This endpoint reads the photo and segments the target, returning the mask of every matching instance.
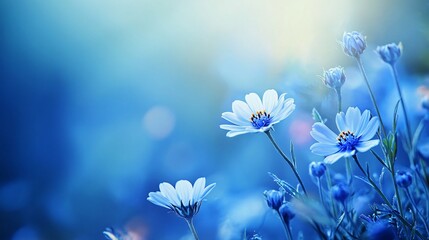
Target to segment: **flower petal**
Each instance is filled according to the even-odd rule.
[[[206,179],[203,177],[201,177],[196,180],[193,187],[193,196],[191,202],[191,204],[193,204],[199,201],[200,201],[202,194],[203,194],[206,182]]]
[[[239,100],[235,100],[232,104],[232,109],[235,114],[236,114],[237,118],[241,119],[243,121],[249,120],[252,114],[252,112],[248,105],[244,102]]]
[[[340,132],[349,130],[346,128],[348,128],[345,121],[345,116],[344,112],[339,112],[341,113],[337,113],[336,118],[336,123],[337,127]]]
[[[184,206],[188,206],[190,205],[190,201],[193,195],[193,189],[192,185],[189,181],[185,180],[180,180],[176,183],[175,187],[178,195],[180,199]]]
[[[222,118],[223,118],[228,121],[232,123],[237,125],[241,125],[250,126],[251,124],[252,123],[248,120],[246,120],[246,121],[241,118],[238,117],[235,113],[229,112],[226,112],[222,113]]]
[[[266,91],[265,92],[263,96],[263,105],[267,113],[270,114],[278,102],[278,95],[276,91],[272,89]]]
[[[320,122],[316,122],[318,123],[314,123],[312,127],[312,132],[311,130],[310,134],[316,141],[329,144],[336,144],[337,142],[336,137],[337,139],[337,135],[331,130],[324,124]]]
[[[357,128],[354,133],[356,137],[357,136],[360,136],[362,131],[366,128],[370,119],[371,115],[369,110],[365,110],[362,114],[362,115],[360,119],[359,124]]]
[[[284,101],[282,108],[277,114],[272,116],[272,121],[274,122],[278,122],[288,117],[295,109],[294,99],[290,98]]]
[[[264,107],[260,98],[256,93],[249,93],[251,94],[246,94],[245,99],[249,107],[252,111],[254,113],[258,112],[256,111],[260,111],[264,110]]]
[[[159,185],[160,190],[162,195],[167,198],[170,202],[172,204],[176,206],[180,206],[180,200],[175,188],[169,183],[165,182],[164,182]]]
[[[203,194],[201,195],[200,200],[203,200],[212,190],[216,185],[216,183],[211,183],[213,184],[208,185],[204,190]]]
[[[346,124],[348,128],[343,130],[349,130],[354,133],[356,132],[357,127],[358,127],[361,116],[361,114],[360,110],[356,107],[349,107],[346,113],[345,120],[346,118]]]
[[[323,143],[314,143],[310,148],[310,149],[313,153],[321,156],[325,156],[333,154],[338,152],[341,149],[336,145],[329,144]]]
[[[361,141],[366,141],[372,139],[378,130],[379,126],[379,122],[378,117],[373,117],[369,122],[366,127],[362,130],[360,138]]]
[[[287,93],[284,93],[280,95],[278,101],[277,105],[273,108],[270,114],[271,116],[275,116],[278,115],[279,112],[283,109],[285,100],[284,98],[286,94]]]
[[[377,139],[375,140],[366,141],[362,142],[362,141],[358,143],[356,147],[355,147],[358,152],[365,152],[378,145],[380,141],[380,140]]]
[[[151,192],[149,193],[149,197],[146,199],[156,205],[170,209],[171,209],[170,205],[171,205],[170,201],[165,197],[163,196],[161,192],[157,191],[159,192]]]
[[[326,157],[325,156],[324,163],[328,164],[332,164],[339,160],[341,158],[347,153],[345,152],[340,152],[333,154]]]

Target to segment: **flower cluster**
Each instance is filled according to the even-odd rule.
[[[232,104],[232,112],[224,112],[221,117],[229,123],[220,125],[221,129],[227,130],[226,137],[232,137],[248,133],[265,133],[276,150],[285,161],[296,178],[297,185],[285,181],[270,173],[274,180],[278,184],[279,190],[268,190],[263,193],[268,208],[275,212],[282,223],[287,239],[293,239],[293,228],[291,220],[297,215],[308,221],[320,239],[429,239],[428,211],[429,199],[428,177],[425,161],[429,152],[427,143],[420,144],[419,140],[426,123],[425,117],[412,134],[396,71],[395,65],[402,54],[402,44],[389,44],[377,47],[376,51],[381,59],[392,68],[400,99],[394,109],[393,126],[389,130],[384,124],[360,57],[367,47],[366,38],[360,32],[344,32],[342,43],[344,54],[356,58],[377,115],[372,115],[370,110],[349,106],[345,112],[341,109],[341,87],[345,84],[346,78],[344,67],[334,67],[323,73],[323,84],[337,92],[339,108],[337,114],[324,119],[317,110],[313,108],[314,124],[308,133],[315,141],[309,148],[315,158],[321,158],[308,164],[308,175],[317,186],[318,196],[310,193],[298,171],[298,165],[303,163],[294,154],[292,143],[289,157],[274,139],[272,131],[274,125],[286,119],[295,109],[294,99],[285,97],[285,92],[279,96],[276,90],[266,90],[261,98],[255,93],[245,94],[245,101],[235,100]],[[171,210],[186,221],[195,239],[199,239],[192,220],[198,212],[204,199],[215,188],[216,182],[207,186],[205,178],[198,178],[193,185],[188,180],[180,180],[174,186],[166,182],[161,183],[158,191],[149,193],[147,200],[154,204]],[[404,154],[408,154],[411,171],[395,170],[400,139],[404,142]],[[397,126],[399,102],[401,102],[406,131]],[[123,238],[111,230],[107,230],[103,233],[108,239],[118,240]],[[345,171],[336,173],[332,165],[342,159]],[[363,201],[374,211],[367,216],[359,208]],[[383,171],[370,171],[374,164],[367,164],[371,161],[381,165]],[[429,109],[429,102],[426,98],[423,102],[422,108]],[[263,239],[259,234],[255,234],[249,239]],[[366,165],[362,165],[360,155],[365,156]],[[390,181],[387,191],[384,181]],[[390,179],[384,179],[384,175],[390,175]],[[337,130],[331,130],[334,125]]]

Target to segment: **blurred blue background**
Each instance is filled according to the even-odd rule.
[[[318,194],[308,175],[308,163],[323,160],[308,150],[313,141],[309,133],[312,124],[311,109],[315,106],[331,124],[336,109],[335,94],[325,87],[319,77],[325,69],[340,65],[344,66],[348,77],[343,89],[344,105],[373,109],[354,60],[344,55],[339,44],[344,31],[358,30],[367,36],[368,45],[363,60],[383,113],[390,125],[394,105],[398,98],[388,67],[380,61],[373,51],[377,45],[402,41],[405,51],[398,65],[406,103],[412,116],[413,129],[424,112],[420,106],[420,98],[429,92],[429,1],[348,1],[334,0],[326,2],[292,1],[154,1],[139,0],[113,1],[80,0],[76,1],[22,1],[2,0],[0,4],[0,126],[1,131],[0,166],[0,235],[2,239],[25,240],[58,239],[103,239],[102,232],[107,225],[127,231],[136,239],[188,239],[190,235],[185,222],[166,210],[146,201],[148,192],[158,190],[158,183],[165,181],[173,183],[180,179],[194,180],[204,175],[209,183],[216,182],[217,186],[207,198],[195,220],[195,225],[202,239],[239,239],[245,229],[249,235],[257,231],[266,239],[283,239],[281,223],[266,205],[262,194],[264,190],[278,188],[266,172],[272,172],[296,185],[289,168],[275,151],[264,134],[255,134],[226,139],[226,131],[219,129],[222,112],[231,110],[231,102],[252,91],[261,94],[271,87],[294,98],[298,108],[291,117],[276,126],[275,138],[288,153],[290,139],[295,144],[299,171],[313,194]],[[304,220],[297,219],[291,222],[294,234],[308,227]],[[342,164],[332,165],[334,171],[343,172]]]

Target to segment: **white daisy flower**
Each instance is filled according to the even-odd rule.
[[[203,200],[211,191],[215,187],[216,183],[211,184],[206,187],[206,179],[203,177],[196,180],[193,186],[189,181],[185,180],[179,180],[174,187],[170,184],[166,182],[161,183],[159,186],[160,191],[154,192],[150,192],[147,200],[151,202],[156,205],[170,209],[174,211],[181,217],[187,219],[192,219],[193,216],[198,213],[200,207]]]
[[[271,130],[272,126],[288,117],[295,109],[294,99],[291,98],[285,99],[286,93],[281,94],[279,98],[276,91],[272,89],[265,91],[262,99],[255,93],[246,94],[245,98],[246,102],[238,100],[235,100],[232,104],[232,108],[233,112],[223,112],[221,117],[233,124],[226,124],[220,125],[221,129],[229,130],[226,135],[228,138],[247,133],[264,132]]]

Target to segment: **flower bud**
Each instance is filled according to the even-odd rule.
[[[295,214],[290,207],[288,203],[283,203],[280,208],[279,211],[280,214],[286,224],[288,224],[295,216]]]
[[[331,190],[332,194],[332,195],[336,201],[343,202],[346,200],[350,193],[349,187],[345,184],[344,183],[340,183],[338,184],[333,186]]]
[[[326,170],[326,165],[322,162],[317,162],[319,163],[313,162],[311,162],[309,166],[309,171],[310,175],[316,177],[320,177],[324,175]]]
[[[396,174],[396,182],[399,187],[405,188],[409,187],[412,183],[412,176],[409,172],[403,171],[398,171]]]
[[[325,85],[330,88],[337,89],[341,88],[345,81],[346,77],[344,71],[344,70],[342,67],[338,66],[339,67],[330,68],[329,70],[325,71],[324,70],[323,78],[322,80]]]
[[[264,193],[267,203],[268,206],[273,209],[278,211],[282,204],[283,204],[284,198],[284,193],[280,191],[274,190],[268,190],[270,191],[265,191]]]
[[[382,46],[378,46],[376,49],[376,51],[382,60],[387,63],[392,65],[395,64],[401,55],[402,51],[402,43],[397,44],[393,43]]]
[[[358,57],[362,54],[366,47],[366,40],[364,36],[360,33],[356,31],[352,31],[354,32],[345,32],[343,35],[343,40],[342,44],[343,48],[345,54],[352,57]]]

